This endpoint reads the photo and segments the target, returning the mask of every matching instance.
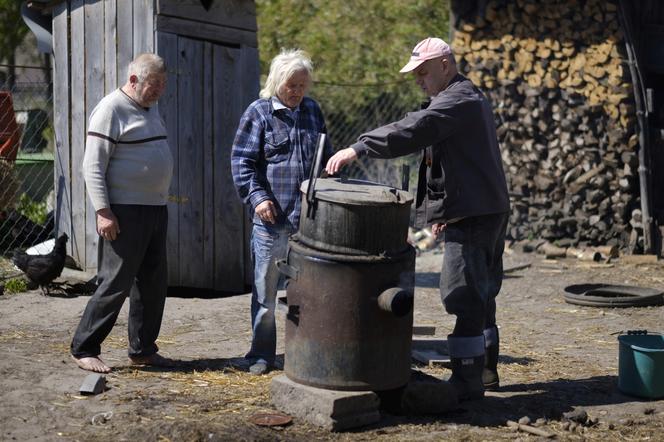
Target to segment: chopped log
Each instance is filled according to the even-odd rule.
[[[550,259],[561,258],[566,257],[566,249],[558,247],[552,244],[547,242],[539,247],[538,253],[544,254],[546,259]]]
[[[570,186],[570,191],[574,192],[578,190],[592,178],[604,170],[605,166],[603,163],[594,167],[590,170],[582,175],[573,182]]]
[[[509,427],[535,435],[547,438],[551,438],[555,437],[555,434],[539,428],[524,424],[522,424],[512,421],[508,420],[506,424]]]
[[[627,211],[639,196],[636,152],[638,148],[633,90],[614,3],[561,1],[553,2],[487,0],[483,20],[469,18],[457,27],[453,43],[461,71],[484,90],[494,106],[497,130],[502,149],[501,153],[511,193],[512,209],[508,234],[511,239],[542,238],[557,244],[577,245],[581,251],[612,242],[626,247],[630,230]],[[642,229],[634,232],[633,250],[637,250]],[[615,251],[601,252],[596,247],[593,251],[609,259]],[[588,253],[591,260],[597,255]]]
[[[632,264],[652,264],[658,262],[658,255],[624,255],[619,258],[621,263]]]
[[[599,262],[602,258],[601,254],[599,251],[592,249],[581,249],[569,247],[566,252],[566,256],[571,258],[575,258],[581,261],[588,261]]]
[[[602,257],[606,259],[611,258],[615,258],[619,256],[619,248],[615,245],[607,245],[603,246],[598,246],[594,248],[602,255]]]
[[[601,261],[602,257],[601,258],[601,253],[595,250],[590,249],[586,249],[582,251],[582,253],[576,258],[582,261],[590,261],[597,262]]]

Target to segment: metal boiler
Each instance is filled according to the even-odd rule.
[[[408,383],[410,375],[415,259],[415,251],[406,241],[412,195],[402,190],[365,181],[315,177],[302,183],[303,205],[299,231],[290,239],[288,257],[277,264],[288,280],[287,293],[288,306],[285,346],[285,375],[295,382],[316,387],[337,390],[365,390],[378,391],[398,388]]]

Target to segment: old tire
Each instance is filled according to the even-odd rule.
[[[571,304],[596,307],[635,307],[664,305],[664,291],[656,289],[643,287],[620,285],[596,284],[577,284],[565,287],[565,301]]]

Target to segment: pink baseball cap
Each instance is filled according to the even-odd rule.
[[[412,52],[410,60],[399,72],[404,73],[411,72],[423,63],[428,60],[452,54],[450,46],[446,42],[439,38],[430,37],[423,40],[416,45]]]

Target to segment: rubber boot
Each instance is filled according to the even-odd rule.
[[[484,330],[483,332],[485,340],[485,363],[482,378],[485,390],[493,391],[499,389],[499,376],[497,370],[497,366],[499,351],[499,336],[498,329],[495,325]]]
[[[484,335],[470,337],[462,337],[448,336],[448,346],[452,369],[452,375],[449,380],[457,392],[458,397],[460,401],[479,399],[483,398],[485,390],[482,380],[482,375],[484,368],[484,350],[485,352]]]

